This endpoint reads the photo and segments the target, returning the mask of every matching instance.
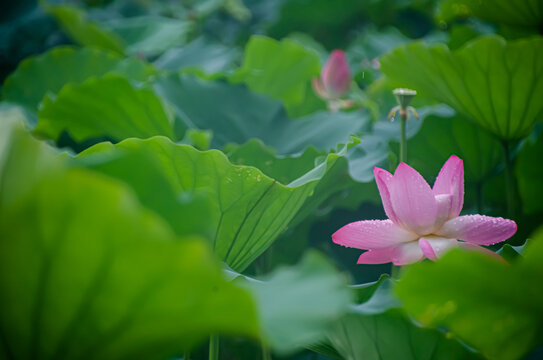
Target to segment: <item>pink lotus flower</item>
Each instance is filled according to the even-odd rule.
[[[313,86],[316,93],[325,100],[337,100],[348,92],[350,88],[352,79],[347,61],[346,60],[344,52],[340,50],[334,50],[330,56],[322,70],[320,78],[313,78]]]
[[[517,229],[516,223],[511,220],[480,215],[471,215],[459,216],[463,205],[464,189],[463,161],[453,154],[443,166],[432,189],[420,174],[405,163],[400,164],[393,175],[382,169],[374,167],[374,174],[388,220],[371,220],[354,222],[346,225],[333,234],[332,238],[335,243],[348,247],[369,250],[361,255],[358,264],[376,264],[392,262],[396,265],[404,265],[420,261],[425,257],[434,260],[450,249],[459,246],[491,252],[478,245],[489,245],[504,241],[513,235]]]

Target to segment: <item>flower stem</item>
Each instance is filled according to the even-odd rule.
[[[219,358],[219,339],[218,335],[212,335],[210,336],[209,347],[209,360],[218,360]]]
[[[406,133],[407,113],[407,109],[401,108],[400,111],[400,159],[399,157],[400,162],[407,163],[407,140]],[[391,267],[391,278],[397,279],[399,276],[401,268],[400,266],[396,266],[392,264]]]
[[[407,110],[405,109],[401,109],[400,112],[400,162],[408,163],[407,162],[407,147],[406,130],[407,114]]]
[[[185,352],[184,352],[183,356],[183,360],[190,360],[190,353],[191,352],[187,351]]]
[[[401,266],[396,266],[398,265],[391,264],[391,278],[396,279],[398,279],[400,274],[401,268]]]
[[[268,347],[262,343],[261,345],[262,355],[262,360],[272,360],[271,352],[270,351],[269,347]]]
[[[502,145],[504,150],[505,164],[506,189],[507,209],[507,214],[510,219],[515,219],[515,181],[514,176],[511,156],[510,145],[507,141],[502,141]]]

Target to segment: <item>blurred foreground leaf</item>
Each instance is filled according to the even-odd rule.
[[[194,346],[211,333],[236,333],[256,336],[258,330],[253,301],[248,293],[223,279],[219,265],[204,242],[195,238],[176,239],[165,222],[141,207],[132,193],[118,182],[88,170],[63,168],[44,146],[32,139],[19,128],[10,128],[2,124],[0,156],[0,288],[2,295],[0,302],[0,358],[72,358],[101,359],[164,359]]]
[[[249,290],[255,298],[264,338],[266,343],[279,353],[286,353],[298,350],[321,338],[331,322],[342,316],[351,300],[352,293],[346,285],[346,279],[342,274],[338,273],[325,257],[316,252],[308,252],[303,258],[299,264],[291,267],[280,267],[261,280],[252,279],[227,270],[231,277],[237,277],[236,282]]]
[[[453,250],[437,262],[420,263],[410,267],[397,285],[397,293],[408,311],[424,323],[445,326],[490,359],[519,359],[530,350],[543,343],[543,289],[540,285],[543,280],[543,232],[540,231],[533,236],[522,257],[510,265],[482,253]]]
[[[480,38],[451,53],[445,45],[428,46],[421,42],[416,42],[397,48],[381,58],[381,69],[394,86],[412,88],[425,95],[447,104],[502,140],[518,140],[528,135],[543,110],[543,102],[539,101],[543,95],[543,38],[535,38],[506,42],[503,38],[495,36],[488,36]]]

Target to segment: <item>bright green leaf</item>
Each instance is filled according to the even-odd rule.
[[[35,131],[48,137],[56,140],[63,131],[67,131],[76,141],[80,141],[100,137],[105,137],[118,141],[131,137],[147,138],[156,135],[162,135],[173,138],[173,116],[164,105],[159,97],[150,89],[134,87],[128,79],[114,75],[107,75],[101,78],[92,78],[79,85],[66,85],[58,94],[55,99],[46,98],[39,113],[39,120]]]
[[[287,39],[280,41],[261,36],[252,36],[246,47],[243,64],[237,72],[230,79],[236,83],[243,82],[252,90],[282,101],[288,111],[294,111],[296,106],[303,104],[309,90],[307,85],[313,77],[319,76],[320,70],[320,60],[318,54],[305,48],[297,42]]]
[[[421,42],[417,42],[400,47],[381,58],[381,69],[394,86],[412,88],[439,101],[446,103],[502,140],[511,140],[520,139],[528,135],[543,110],[543,102],[539,101],[543,96],[543,38],[536,38],[507,42],[498,36],[489,36],[480,38],[451,53],[444,45],[428,46]]]

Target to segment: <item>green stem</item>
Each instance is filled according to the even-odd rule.
[[[272,245],[263,253],[259,259],[261,266],[257,268],[257,275],[263,275],[268,273],[272,267],[273,245]],[[261,340],[260,347],[261,345],[262,360],[271,360],[272,358],[270,350],[268,346]]]
[[[184,352],[183,356],[183,360],[190,360],[190,353],[191,352],[187,351],[185,352]]]
[[[408,163],[407,162],[407,147],[406,130],[407,114],[407,110],[405,109],[401,109],[400,112],[400,125],[401,123],[400,130],[400,162]]]
[[[505,164],[506,188],[507,210],[507,214],[510,219],[515,219],[515,185],[513,169],[509,143],[503,140],[502,145],[504,150]]]
[[[396,279],[398,279],[400,274],[401,268],[401,266],[397,266],[393,264],[391,264],[391,278]]]
[[[209,360],[218,360],[219,358],[219,339],[218,335],[212,335],[210,336],[209,347]]]
[[[399,157],[400,162],[407,163],[407,140],[406,133],[407,113],[407,109],[400,109],[400,159]],[[391,265],[391,278],[397,279],[399,276],[401,268],[400,266]]]
[[[270,350],[267,346],[262,343],[261,345],[262,355],[262,360],[272,360],[272,358]]]

